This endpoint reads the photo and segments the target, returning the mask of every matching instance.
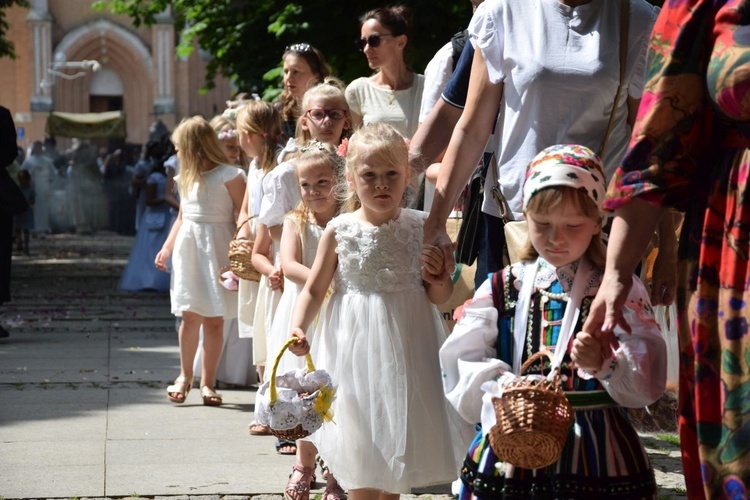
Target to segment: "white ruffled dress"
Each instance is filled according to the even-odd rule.
[[[310,438],[344,489],[371,488],[393,493],[410,493],[412,488],[449,483],[456,478],[465,450],[462,445],[442,391],[438,351],[447,334],[447,329],[437,307],[429,301],[421,279],[419,257],[426,213],[403,208],[397,219],[376,227],[363,224],[348,213],[335,218],[330,223],[336,230],[338,265],[325,320],[311,349],[317,368],[329,371],[337,390],[332,409],[335,424],[326,424]]]

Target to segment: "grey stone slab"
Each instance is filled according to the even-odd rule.
[[[0,457],[3,472],[0,476],[0,495],[8,499],[73,498],[101,496],[104,491],[104,465],[71,466],[67,465],[48,465],[6,466]]]
[[[39,467],[68,467],[91,466],[103,466],[105,455],[105,443],[99,436],[94,436],[90,439],[70,441],[56,439],[48,441],[35,441],[31,443],[22,441],[10,442],[3,442],[3,451],[0,455],[0,465],[22,467],[33,470]],[[59,425],[60,436],[64,433],[65,425]]]
[[[62,442],[69,441],[90,441],[103,442],[106,437],[107,429],[107,403],[54,404],[40,403],[42,404],[22,404],[4,405],[0,410],[0,442],[5,444],[12,443]]]

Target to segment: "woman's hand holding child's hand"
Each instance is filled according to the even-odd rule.
[[[428,283],[441,285],[443,281],[443,274],[445,259],[444,255],[441,249],[436,246],[424,244],[420,256],[420,263],[422,267],[422,279]]]
[[[571,351],[571,359],[578,367],[589,372],[597,372],[602,368],[604,352],[602,348],[602,339],[583,331],[577,333],[574,339]]]
[[[310,346],[306,339],[304,332],[299,328],[293,328],[291,332],[290,339],[295,337],[299,340],[290,346],[289,345],[289,350],[294,354],[298,356],[303,356],[307,354],[310,350]]]

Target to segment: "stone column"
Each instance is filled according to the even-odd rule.
[[[152,27],[152,50],[156,76],[153,109],[155,118],[162,119],[171,130],[175,124],[175,39],[174,22],[170,7],[156,17],[156,22]]]
[[[29,35],[30,45],[33,52],[30,56],[32,61],[31,68],[31,98],[30,107],[31,111],[40,111],[45,112],[53,109],[53,99],[54,77],[47,72],[50,67],[52,47],[51,30],[54,20],[48,8],[48,0],[32,0],[31,8],[27,17],[27,25],[29,29]]]

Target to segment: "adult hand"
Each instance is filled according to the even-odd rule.
[[[443,254],[443,268],[441,273],[434,276],[435,280],[442,280],[451,275],[455,270],[455,260],[453,252],[453,244],[446,231],[445,225],[445,221],[439,222],[432,220],[429,215],[424,225],[423,246],[423,253],[436,246]],[[423,256],[420,256],[420,263],[427,268],[428,263],[425,262]]]
[[[625,277],[616,276],[614,272],[605,272],[601,285],[596,296],[591,305],[589,314],[582,328],[583,332],[588,332],[600,339],[602,346],[602,354],[606,357],[612,356],[612,345],[617,345],[617,341],[614,335],[614,329],[618,325],[627,332],[631,333],[631,328],[624,320],[622,310],[632,287],[632,275]]]
[[[290,335],[290,339],[295,337],[299,340],[290,346],[289,345],[289,350],[294,354],[298,356],[303,356],[307,354],[310,350],[310,346],[306,339],[304,332],[299,328],[293,328]]]

